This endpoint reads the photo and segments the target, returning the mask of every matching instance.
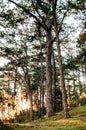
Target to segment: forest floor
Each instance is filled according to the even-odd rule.
[[[55,116],[49,117],[44,117],[44,119],[40,119],[33,121],[35,122],[27,123],[18,124],[20,123],[9,124],[9,126],[12,128],[6,129],[8,128],[4,129],[0,129],[1,130],[86,130],[86,106],[82,106],[80,107],[74,108],[71,110],[70,111],[70,117],[69,119],[65,119],[63,116],[63,112],[56,113]]]

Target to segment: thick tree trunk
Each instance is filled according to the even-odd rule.
[[[46,43],[47,41],[46,52],[46,115],[48,116],[52,116],[53,114],[53,110],[52,97],[52,73],[51,60],[52,47],[51,38],[51,30],[47,31],[46,32],[46,41],[47,39]]]

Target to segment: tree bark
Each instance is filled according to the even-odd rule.
[[[23,68],[25,76],[26,90],[26,98],[28,99],[29,97],[29,99],[30,107],[29,105],[30,109],[30,121],[34,120],[33,119],[33,108],[32,97],[32,93],[31,86],[29,73],[28,66],[28,58],[27,49],[27,45],[25,43],[25,55],[26,59],[25,60],[25,64]]]
[[[30,107],[29,105],[30,109],[29,107],[30,113],[30,121],[34,120],[33,119],[33,109],[32,96],[32,92],[30,83],[30,79],[28,73],[28,68],[26,67],[25,79],[26,83],[26,99],[30,98],[29,99]]]
[[[16,89],[17,85],[16,87],[17,83],[17,66],[15,66],[14,71],[15,71],[14,84],[14,92],[13,96],[17,95],[16,94]]]
[[[44,112],[44,91],[43,78],[43,70],[42,57],[41,60],[41,81],[40,86],[41,92],[40,90],[41,98],[41,115],[43,118]]]
[[[54,12],[54,29],[56,37],[56,42],[58,57],[59,70],[60,76],[61,88],[62,96],[62,100],[64,112],[65,119],[66,118],[70,117],[69,116],[68,106],[67,103],[66,92],[65,85],[64,74],[62,64],[62,59],[60,46],[59,39],[59,33],[58,29],[59,31],[57,23],[56,12]]]
[[[52,50],[52,97],[53,103],[52,101],[53,105],[54,112],[56,112],[56,70],[55,61],[54,50]]]
[[[47,43],[46,52],[46,115],[48,116],[52,116],[53,114],[53,110],[52,97],[52,73],[51,60],[52,47],[51,36],[51,30],[47,30],[49,31],[46,31],[46,39]]]

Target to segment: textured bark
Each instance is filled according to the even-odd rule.
[[[63,73],[63,67],[62,66],[61,50],[60,49],[59,41],[58,41],[58,34],[56,33],[56,45],[57,45],[57,51],[58,51],[59,74],[60,73],[61,91],[62,91],[62,102],[63,102],[64,116],[65,116],[65,118],[69,117],[68,106],[67,107],[66,90],[65,89],[64,73]],[[56,31],[57,32],[57,31]]]
[[[58,32],[59,29],[58,28],[56,16],[56,12],[54,12],[54,29],[56,37],[56,43],[58,55],[58,60],[59,68],[60,78],[61,86],[62,96],[62,100],[63,104],[64,114],[65,118],[68,118],[69,117],[69,113],[68,108],[66,96],[65,83],[63,70],[62,63],[62,59],[60,46],[59,39],[59,30]]]
[[[52,97],[53,103],[52,101],[53,105],[54,113],[56,110],[56,70],[55,61],[54,50],[52,50]]]
[[[52,73],[51,60],[52,47],[51,38],[51,30],[47,31],[46,32],[46,38],[47,42],[46,53],[46,115],[48,116],[52,116],[53,114],[53,110],[52,97]]]
[[[43,70],[42,57],[41,60],[41,83],[39,84],[41,84],[40,88],[41,92],[40,90],[41,98],[41,116],[45,115],[44,114],[44,91],[43,78]]]

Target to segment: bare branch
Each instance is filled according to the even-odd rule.
[[[59,27],[59,33],[61,31],[63,22],[67,14],[67,10],[64,14]]]

